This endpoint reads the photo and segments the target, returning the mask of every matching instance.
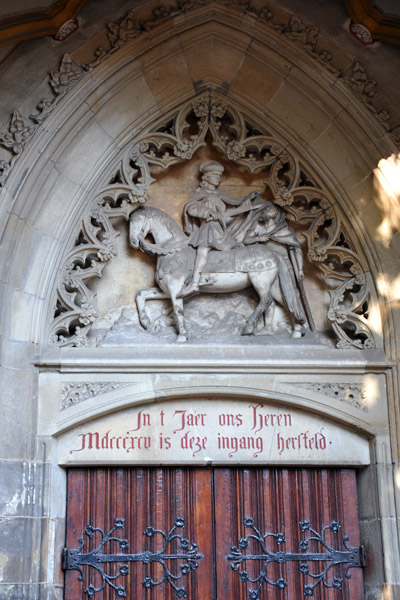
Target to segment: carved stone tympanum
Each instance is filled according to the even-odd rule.
[[[335,199],[318,181],[318,176],[300,161],[285,140],[281,140],[212,90],[191,100],[161,123],[142,133],[133,147],[125,149],[119,165],[89,204],[74,244],[65,257],[54,303],[53,316],[49,332],[51,342],[63,345],[81,345],[95,342],[88,334],[92,325],[99,317],[93,280],[101,277],[105,265],[117,255],[116,242],[119,231],[114,225],[114,219],[130,219],[130,241],[132,245],[157,258],[156,285],[141,292],[136,299],[141,326],[148,328],[151,320],[145,309],[145,302],[150,299],[163,299],[172,302],[179,341],[187,338],[183,312],[185,301],[196,295],[194,302],[199,302],[206,293],[224,293],[228,299],[244,288],[257,290],[258,305],[247,313],[240,333],[274,334],[271,322],[275,302],[282,305],[292,323],[291,334],[298,337],[314,327],[316,308],[319,315],[319,331],[323,335],[334,333],[339,348],[373,348],[378,327],[369,323],[370,302],[373,294],[355,237],[348,234]],[[153,207],[138,207],[147,200],[149,188],[156,180],[157,174],[177,165],[189,162],[200,149],[206,157],[208,146],[211,159],[217,152],[229,170],[261,176],[264,189],[239,197],[225,193],[222,163],[209,159],[200,164],[200,186],[185,188],[186,201],[181,207],[185,232],[167,212]],[[303,255],[314,268],[314,289],[320,280],[330,296],[330,303],[315,307],[305,294],[311,283],[303,280]],[[307,243],[302,248],[300,239],[288,222],[295,226]],[[208,318],[198,314],[196,318],[201,327]],[[237,326],[236,309],[232,313],[233,325]],[[260,322],[264,314],[265,326]]]
[[[241,334],[255,334],[260,317],[265,313],[266,321],[263,334],[273,334],[272,318],[275,299],[286,306],[293,318],[294,324],[292,337],[301,337],[306,320],[297,290],[297,282],[303,282],[303,264],[301,247],[292,228],[288,227],[282,210],[269,202],[261,202],[259,191],[237,199],[232,199],[218,189],[224,167],[215,161],[207,161],[199,166],[203,175],[201,183],[185,207],[187,236],[165,212],[151,207],[141,207],[133,213],[130,220],[130,245],[149,254],[158,256],[156,278],[158,286],[143,290],[137,294],[136,301],[141,324],[147,329],[151,323],[145,308],[145,300],[170,298],[173,306],[180,342],[187,340],[183,299],[195,293],[233,293],[252,286],[258,294],[259,303],[246,322]],[[150,234],[156,243],[147,243],[146,238]],[[304,305],[308,307],[308,303],[302,286]],[[229,204],[237,207],[229,210],[225,206]]]

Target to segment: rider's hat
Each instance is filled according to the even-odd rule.
[[[201,163],[200,168],[200,172],[203,173],[209,173],[214,172],[222,174],[224,170],[224,168],[219,162],[210,160],[205,162]]]

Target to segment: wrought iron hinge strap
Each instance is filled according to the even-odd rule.
[[[142,562],[146,563],[171,559],[174,560],[189,558],[187,554],[164,554],[160,555],[160,553],[145,552],[138,554],[101,554],[93,552],[85,554],[76,554],[76,550],[70,550],[64,549],[63,564],[63,569],[66,570],[76,569],[78,565],[93,565],[93,561],[97,564],[124,562]]]
[[[337,565],[346,565],[344,574],[347,579],[351,578],[348,572],[350,568],[365,568],[365,555],[363,547],[349,547],[347,535],[343,537],[343,544],[346,549],[345,551],[332,548],[325,539],[325,534],[328,529],[337,535],[341,526],[337,521],[333,521],[322,529],[321,533],[317,533],[310,525],[309,521],[305,520],[300,521],[299,525],[302,532],[310,531],[313,535],[300,541],[300,552],[270,552],[265,545],[265,541],[268,537],[272,537],[278,545],[282,544],[286,541],[283,533],[267,533],[263,535],[255,526],[253,517],[244,518],[244,524],[246,528],[250,528],[254,533],[240,539],[238,545],[231,548],[230,554],[226,557],[231,564],[232,569],[239,572],[240,579],[244,582],[256,583],[257,587],[249,589],[249,600],[258,600],[264,582],[283,590],[289,584],[282,576],[273,581],[267,577],[267,566],[272,563],[284,564],[293,561],[299,562],[299,570],[303,575],[307,575],[314,579],[314,583],[304,585],[304,596],[313,596],[314,588],[321,582],[327,588],[342,589],[343,578],[335,575],[329,582],[327,576],[331,568]],[[247,571],[238,569],[247,561],[264,561],[259,574],[255,577],[251,577]],[[246,550],[249,545],[249,540],[255,540],[261,547],[263,553],[255,554],[247,554]],[[311,573],[308,561],[328,563],[320,573]],[[307,552],[311,540],[320,544],[328,551],[311,553]]]
[[[323,553],[289,553],[279,552],[275,553],[271,552],[267,554],[256,554],[252,555],[246,554],[245,560],[265,560],[268,555],[269,562],[276,562],[281,564],[292,561],[304,561],[305,559],[308,561],[331,561],[335,564],[350,563],[352,567],[364,567],[364,565],[361,556],[362,547],[357,548],[352,548],[347,551],[339,551]],[[230,554],[227,558],[233,558]]]
[[[139,563],[148,564],[156,562],[162,565],[165,574],[156,582],[150,577],[145,577],[142,584],[146,590],[166,582],[173,588],[178,599],[187,597],[185,588],[177,586],[175,582],[199,567],[198,561],[204,556],[198,550],[197,544],[193,543],[174,532],[178,528],[183,528],[185,523],[183,518],[177,518],[174,525],[168,534],[149,526],[145,528],[144,535],[150,538],[158,534],[164,538],[163,548],[158,552],[147,551],[131,554],[118,553],[112,554],[106,554],[101,551],[106,543],[114,541],[118,543],[121,550],[128,550],[128,541],[111,535],[117,528],[123,528],[125,524],[125,519],[115,519],[114,526],[106,535],[102,529],[87,525],[84,534],[92,539],[97,531],[102,539],[95,549],[87,553],[82,552],[85,541],[83,537],[79,539],[80,546],[76,549],[63,549],[63,570],[78,570],[80,574],[79,580],[83,580],[83,566],[93,567],[100,574],[102,582],[99,588],[90,583],[83,592],[90,597],[103,590],[107,584],[114,589],[118,598],[126,597],[126,590],[124,585],[117,585],[113,582],[122,575],[128,575],[129,571],[128,563]],[[100,565],[112,563],[126,563],[121,566],[117,575],[111,575],[104,572]],[[165,562],[172,560],[180,560],[184,561],[179,567],[179,574],[173,574]],[[167,549],[172,540],[178,540],[182,551],[168,554]]]

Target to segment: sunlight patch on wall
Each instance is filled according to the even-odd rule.
[[[400,490],[400,468],[398,468],[395,476],[396,485]]]
[[[394,154],[386,159],[381,159],[378,164],[378,168],[374,170],[375,180],[375,187],[377,195],[377,199],[381,206],[383,213],[383,219],[378,229],[378,233],[382,239],[388,238],[400,228],[400,207],[399,203],[400,197],[400,154]]]
[[[380,391],[378,380],[373,376],[370,375],[365,378],[365,391],[366,403],[370,409],[378,402],[380,396],[381,390]]]
[[[400,275],[398,276],[390,282],[387,279],[384,275],[381,274],[377,276],[376,281],[377,288],[380,296],[387,300],[395,300],[400,299]]]

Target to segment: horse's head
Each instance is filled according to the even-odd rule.
[[[144,239],[149,232],[150,225],[149,225],[144,208],[140,206],[130,217],[129,240],[130,245],[135,249],[139,249],[140,245],[140,241]]]
[[[151,255],[160,255],[172,253],[180,249],[188,243],[188,238],[176,222],[167,214],[163,211],[155,207],[148,206],[139,208],[130,216],[129,244],[134,248],[141,250]],[[149,235],[149,239],[145,239]]]

